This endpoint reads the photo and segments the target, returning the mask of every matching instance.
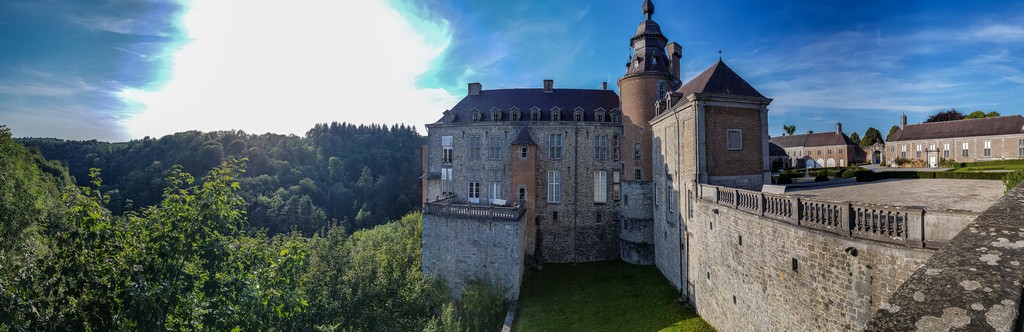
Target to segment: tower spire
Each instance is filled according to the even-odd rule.
[[[651,20],[654,13],[655,8],[651,0],[645,0],[645,1],[642,7],[642,10],[647,20]]]

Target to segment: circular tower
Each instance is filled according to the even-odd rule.
[[[645,0],[642,9],[645,19],[639,26],[635,35],[630,41],[633,52],[627,64],[627,72],[618,82],[623,123],[622,158],[625,167],[623,177],[627,181],[650,181],[652,173],[652,134],[649,122],[655,115],[655,103],[668,93],[679,86],[679,63],[681,56],[681,47],[674,43],[667,45],[668,39],[663,35],[659,25],[653,20],[654,6],[650,0]],[[666,45],[670,50],[666,54]]]

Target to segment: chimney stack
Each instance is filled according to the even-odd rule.
[[[602,82],[601,87],[602,90],[607,90],[607,82]]]
[[[838,134],[842,134],[842,127],[840,122],[837,122],[836,127],[836,133]]]
[[[900,128],[901,130],[906,126],[907,122],[907,117],[904,113],[901,117],[901,123]]]
[[[552,93],[553,91],[553,80],[544,80],[543,83],[544,92],[547,93]]]
[[[469,83],[468,86],[468,95],[478,95],[482,91],[482,87],[481,83]]]
[[[682,55],[682,46],[677,43],[673,42],[667,46],[667,51],[669,58],[670,65],[669,63],[671,73],[676,79],[680,79],[680,62]]]

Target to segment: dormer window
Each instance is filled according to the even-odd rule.
[[[449,123],[453,122],[454,116],[454,114],[449,110],[447,110],[443,113],[444,123]]]
[[[473,112],[472,119],[473,122],[478,122],[480,121],[482,117],[482,113],[474,110]]]
[[[551,121],[561,121],[561,113],[559,108],[558,107],[554,107],[551,111]]]
[[[611,121],[614,123],[619,123],[620,121],[620,116],[618,112],[616,111],[612,111],[611,117]]]
[[[535,107],[531,109],[531,121],[537,122],[535,121],[541,121],[541,110]]]
[[[584,118],[583,113],[582,111],[578,111],[574,112],[574,121],[578,122],[582,122]]]
[[[513,110],[511,113],[511,121],[520,121],[521,117],[521,113],[517,110]]]
[[[501,112],[497,110],[492,110],[491,113],[491,121],[501,121]]]
[[[600,122],[605,122],[605,112],[602,110],[597,110],[599,111],[595,111],[595,121]]]

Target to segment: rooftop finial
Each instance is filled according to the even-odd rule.
[[[643,12],[645,15],[647,20],[651,20],[654,12],[655,8],[651,0],[645,0],[645,1],[642,7]]]
[[[721,49],[719,49],[718,51],[719,57],[720,62],[722,59],[722,53],[723,53]]]

